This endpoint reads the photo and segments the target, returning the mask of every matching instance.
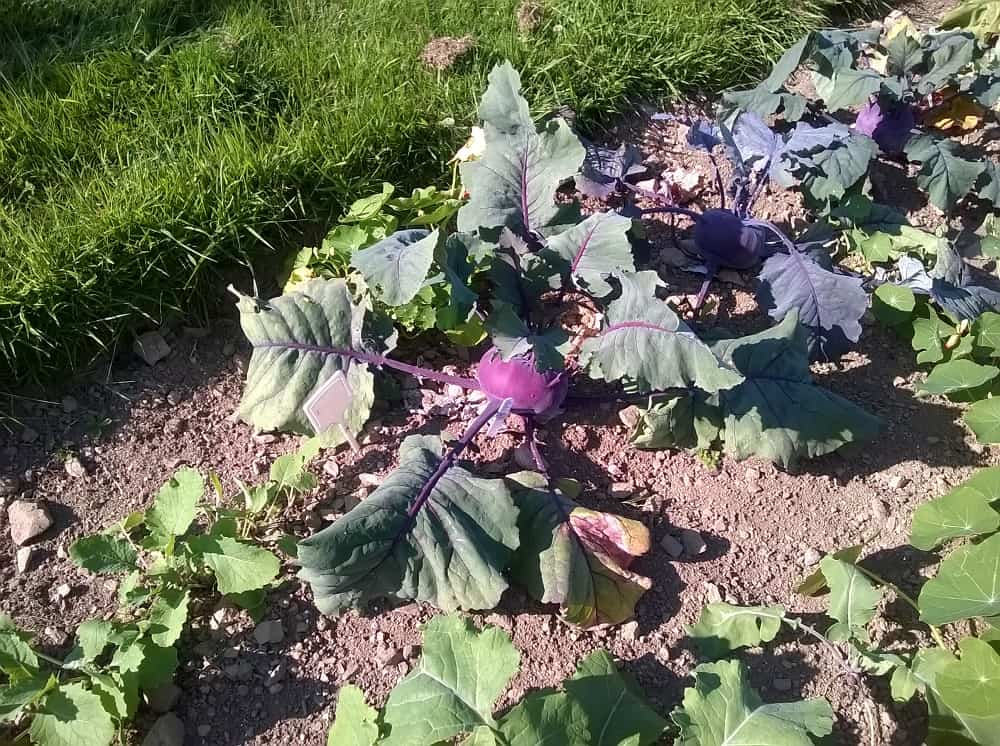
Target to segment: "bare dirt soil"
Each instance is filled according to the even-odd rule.
[[[914,507],[967,478],[978,467],[999,462],[995,451],[977,446],[959,421],[960,407],[942,400],[914,398],[921,377],[908,344],[867,319],[860,346],[838,363],[814,366],[817,381],[883,418],[884,428],[878,439],[805,464],[792,474],[757,459],[739,463],[723,457],[714,469],[687,452],[642,452],[631,447],[616,405],[571,412],[542,431],[542,441],[553,475],[573,476],[585,485],[582,504],[640,519],[653,532],[653,549],[634,566],[655,583],[638,605],[635,623],[593,631],[576,630],[514,588],[505,595],[500,609],[470,616],[508,631],[522,656],[522,667],[500,704],[509,705],[531,689],[555,684],[571,674],[579,660],[596,646],[608,649],[632,672],[664,715],[678,703],[697,659],[684,631],[707,602],[780,603],[810,620],[823,604],[797,595],[793,588],[825,551],[864,542],[871,568],[915,595],[935,557],[907,547],[908,522]],[[66,549],[73,541],[149,504],[156,489],[182,464],[218,473],[227,489],[263,479],[273,458],[298,446],[297,437],[256,434],[234,417],[249,353],[234,318],[220,318],[207,329],[167,329],[171,356],[151,367],[126,354],[109,374],[75,386],[52,401],[28,395],[12,401],[20,425],[0,435],[0,475],[8,477],[4,506],[17,496],[46,502],[56,523],[37,543],[33,566],[18,574],[4,508],[0,518],[0,610],[34,633],[52,654],[66,653],[79,621],[115,610],[115,582],[95,579],[69,562]],[[419,604],[322,619],[289,565],[284,584],[270,596],[266,619],[282,620],[284,642],[268,646],[256,643],[251,619],[238,609],[203,607],[181,642],[180,700],[174,709],[186,724],[187,745],[324,744],[339,685],[359,684],[373,704],[380,704],[419,655],[420,625],[437,612]],[[920,744],[924,726],[920,703],[898,706],[881,683],[843,678],[830,650],[787,633],[765,650],[745,652],[754,684],[768,701],[825,695],[838,713],[834,744]],[[399,381],[413,408],[380,401],[357,454],[348,449],[325,453],[313,465],[321,486],[284,516],[287,531],[304,538],[325,525],[334,497],[357,491],[361,474],[385,475],[396,465],[396,446],[408,432],[461,432],[475,411],[468,401],[444,412],[441,387]],[[768,325],[750,293],[751,278],[732,275],[712,288],[718,308],[700,323],[747,331]],[[684,149],[676,124],[661,124],[633,133],[657,169],[697,168],[710,189],[706,159]],[[660,269],[675,294],[696,293],[702,278],[676,269],[669,226],[650,224],[652,252],[647,265]],[[523,439],[516,424],[495,439],[479,438],[467,458],[488,474],[515,470],[513,450]],[[875,629],[875,638],[905,646],[910,608],[894,600]],[[779,192],[764,196],[762,217],[787,224],[802,217],[795,195]],[[437,348],[403,346],[405,359],[463,367],[463,357],[443,344]],[[706,543],[703,553],[671,556],[661,542],[685,529],[697,531]],[[135,743],[157,716],[143,709],[136,726]],[[632,484],[629,500],[611,499],[611,483]],[[920,222],[937,219],[919,203]],[[55,590],[64,583],[72,589],[64,599]],[[66,466],[76,458],[86,474]]]

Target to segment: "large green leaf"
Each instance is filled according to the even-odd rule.
[[[489,75],[489,85],[480,106],[486,144],[485,152],[479,160],[462,163],[460,167],[463,184],[470,195],[469,201],[458,212],[458,231],[473,233],[481,228],[492,229],[507,227],[522,237],[540,231],[555,222],[560,211],[554,199],[559,186],[578,172],[585,155],[584,147],[561,118],[550,121],[537,133],[522,95],[519,75],[508,62],[494,68]]]
[[[149,615],[149,632],[151,640],[157,645],[163,647],[169,647],[175,644],[182,633],[188,617],[188,605],[190,600],[188,591],[175,588],[166,588],[157,597],[150,608]]]
[[[627,235],[632,223],[631,219],[614,212],[594,213],[577,225],[551,238],[544,252],[553,259],[563,274],[568,275],[578,286],[597,297],[605,296],[612,288],[604,278],[609,274],[635,271],[631,248]]]
[[[219,592],[223,594],[239,594],[263,588],[276,578],[280,569],[280,562],[276,556],[266,549],[225,536],[198,536],[190,542],[192,550],[200,556],[205,565],[213,571]]]
[[[194,469],[185,467],[178,470],[160,489],[151,508],[147,513],[145,523],[157,541],[167,541],[172,537],[180,536],[187,532],[197,515],[199,502],[204,492],[204,482],[200,473]]]
[[[79,682],[62,686],[47,695],[32,719],[29,731],[32,742],[38,746],[109,746],[114,739],[116,730],[111,715],[104,707],[100,698],[95,694],[87,690]]]
[[[953,711],[945,704],[939,679],[942,673],[962,664],[950,651],[936,647],[922,649],[917,652],[912,668],[913,676],[918,682],[928,706],[928,731],[926,740],[927,746],[1000,746],[1000,714],[993,717],[979,718]]]
[[[77,629],[77,638],[83,660],[91,661],[100,656],[110,642],[114,629],[111,622],[98,619],[90,619],[81,623]]]
[[[357,252],[350,261],[363,275],[368,286],[378,290],[378,297],[386,304],[392,306],[402,305],[412,300],[423,286],[432,263],[439,235],[437,230],[431,231],[412,229],[397,232],[367,248]]]
[[[935,577],[931,578],[922,588],[918,600],[921,620],[929,624],[938,625],[975,617],[988,617],[1000,614],[1000,534],[995,534],[977,545],[966,545],[958,548],[943,560]]]
[[[948,394],[960,391],[977,388],[994,379],[1000,372],[1000,368],[990,365],[984,365],[965,359],[958,359],[942,363],[934,367],[918,391],[927,394]]]
[[[582,352],[582,359],[592,378],[610,381],[630,379],[646,390],[694,386],[706,391],[716,391],[738,385],[743,379],[734,369],[721,364],[708,346],[698,339],[688,326],[681,321],[667,303],[656,297],[656,291],[663,283],[654,271],[620,275],[621,293],[607,308],[604,327],[598,336],[585,341]]]
[[[22,712],[36,702],[50,689],[57,685],[57,678],[46,675],[37,675],[11,682],[9,682],[0,688],[0,722],[17,720]]]
[[[494,703],[518,668],[519,654],[503,631],[492,626],[477,632],[469,620],[455,615],[435,617],[424,626],[423,653],[418,664],[391,693],[384,709],[383,720],[389,731],[381,743],[385,746],[430,746],[483,726],[495,726],[492,713]]]
[[[991,397],[973,403],[964,414],[963,420],[973,432],[979,442],[987,444],[1000,443],[1000,397]]]
[[[882,78],[877,72],[870,70],[859,70],[851,68],[844,68],[833,72],[832,77],[814,76],[818,95],[823,99],[828,109],[833,111],[861,106],[875,93],[880,89]]]
[[[943,701],[953,712],[977,718],[1000,718],[1000,655],[989,643],[973,638],[965,638],[960,643],[960,660],[948,666],[937,675],[938,690]]]
[[[538,746],[551,744],[561,746],[590,746],[590,734],[586,716],[579,704],[565,693],[544,690],[528,694],[502,718],[498,726],[503,746]],[[465,742],[461,746],[494,746],[498,743],[495,737],[487,742],[486,736],[477,734],[475,738]]]
[[[80,538],[70,546],[69,555],[72,561],[79,566],[97,574],[128,572],[137,569],[137,553],[133,545],[124,539],[106,534],[99,534]]]
[[[949,539],[960,537],[970,537],[993,532],[1000,529],[1000,513],[990,505],[1000,498],[1000,467],[992,467],[981,471],[972,478],[946,494],[919,506],[913,516],[910,543],[919,549],[930,550]]]
[[[872,295],[872,309],[875,316],[884,323],[891,326],[905,323],[911,319],[916,305],[915,293],[908,287],[887,283],[878,287]]]
[[[805,172],[800,174],[803,181],[802,188],[816,201],[823,202],[831,198],[841,199],[849,189],[867,174],[870,163],[877,153],[877,146],[873,140],[863,135],[851,133],[832,142],[830,146],[817,151],[801,161],[806,168]]]
[[[805,457],[814,457],[830,453],[846,443],[870,439],[879,431],[879,420],[845,399],[815,385],[812,380],[805,334],[793,310],[777,325],[757,334],[713,343],[712,348],[723,364],[742,373],[746,382],[731,389],[720,392],[710,400],[719,411],[723,423],[720,434],[726,451],[739,460],[758,455],[786,467]]]
[[[379,736],[379,729],[377,721],[378,712],[366,703],[364,694],[357,686],[347,685],[341,687],[338,692],[338,700],[333,723],[328,735],[327,746],[375,746]]]
[[[446,471],[416,515],[408,515],[418,495],[441,463],[441,443],[436,437],[410,436],[400,445],[400,466],[362,503],[327,528],[299,544],[300,576],[311,584],[317,605],[326,614],[382,598],[425,601],[447,610],[459,608],[493,608],[508,585],[502,574],[518,544],[517,512],[504,481],[477,478],[457,465]]]
[[[353,304],[349,289],[343,280],[312,280],[301,285],[294,291],[266,302],[261,302],[241,295],[238,305],[242,327],[253,348],[239,414],[247,422],[263,430],[286,430],[313,435],[312,427],[303,411],[303,406],[313,393],[340,370],[345,374],[352,395],[344,426],[356,434],[367,420],[374,398],[373,377],[366,365],[353,361],[345,354],[384,345],[382,340],[365,338],[365,309]],[[343,438],[338,428],[334,428],[327,445],[333,446]]]
[[[714,659],[722,657],[736,648],[756,646],[774,639],[785,620],[785,609],[781,606],[764,606],[744,607],[722,602],[713,602],[705,607],[695,625],[686,627],[686,634],[694,639],[700,651],[704,656]]]
[[[695,686],[685,690],[682,706],[671,715],[680,730],[677,746],[813,746],[812,736],[822,737],[832,733],[833,711],[825,699],[814,699],[797,702],[765,704],[750,687],[746,668],[738,660],[701,664],[694,670]]]
[[[907,157],[922,164],[917,180],[919,186],[928,192],[931,203],[943,211],[948,211],[961,199],[970,192],[985,167],[982,161],[978,162],[966,160],[957,154],[958,147],[954,141],[929,134],[922,134],[914,137],[906,144],[905,151]]]
[[[634,559],[648,551],[650,544],[649,532],[642,523],[624,518],[583,508],[548,486],[543,476],[533,472],[521,472],[508,478],[518,511],[518,524],[521,542],[511,565],[511,576],[526,588],[531,595],[543,603],[558,603],[563,607],[568,621],[583,626],[620,623],[632,617],[636,602],[651,585],[649,579],[628,569]]]
[[[829,615],[839,623],[834,632],[828,631],[827,635],[833,638],[845,639],[864,629],[874,616],[875,610],[881,598],[881,592],[855,564],[828,556],[822,559],[820,566],[830,589]]]
[[[12,678],[19,678],[26,673],[36,670],[39,664],[37,656],[28,643],[29,636],[17,630],[12,620],[0,612],[0,670]]]

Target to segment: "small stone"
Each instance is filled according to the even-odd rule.
[[[28,572],[31,568],[36,551],[34,547],[29,546],[18,549],[15,556],[15,560],[16,570],[19,575]]]
[[[261,433],[253,436],[253,441],[259,444],[272,444],[277,441],[277,437],[273,434],[267,433]]]
[[[150,729],[142,742],[142,746],[183,746],[185,735],[184,724],[176,714],[168,713],[158,718]]]
[[[871,502],[871,509],[872,517],[875,519],[883,522],[887,520],[889,516],[889,510],[885,502],[876,498]]]
[[[148,365],[153,366],[161,360],[167,357],[170,353],[171,349],[161,334],[156,331],[150,331],[138,336],[135,341],[133,348],[134,352]]]
[[[683,529],[680,533],[680,539],[686,554],[690,556],[696,556],[705,552],[707,547],[702,535],[697,531],[690,529]]]
[[[254,636],[257,642],[262,645],[271,643],[276,644],[284,640],[285,633],[281,620],[269,620],[258,623],[254,630]]]
[[[411,660],[419,654],[420,650],[420,645],[405,645],[402,649],[402,655],[405,660]]]
[[[660,543],[666,552],[672,557],[676,558],[681,556],[684,550],[684,546],[678,539],[669,534],[664,536]]]
[[[53,521],[47,509],[43,503],[35,503],[23,500],[14,500],[8,508],[8,516],[11,537],[16,546],[22,546],[42,534],[52,526]]]
[[[337,478],[340,473],[340,468],[338,463],[334,459],[330,459],[325,461],[322,467],[323,472],[327,475],[333,478]]]
[[[901,489],[908,485],[910,481],[909,478],[903,475],[895,475],[889,479],[888,484],[889,488],[896,490]]]
[[[9,497],[13,496],[18,493],[20,486],[20,478],[16,476],[6,476],[4,477],[0,477],[0,498]]]
[[[773,680],[772,685],[775,691],[788,692],[792,687],[792,682],[790,679],[783,677],[778,677]]]
[[[907,385],[907,379],[901,376],[896,376],[893,380],[892,384],[896,388],[903,388]]]
[[[642,414],[642,410],[637,405],[631,405],[619,411],[618,416],[623,425],[624,425],[631,430],[635,428]]]
[[[56,587],[53,592],[53,596],[58,599],[65,599],[71,594],[72,590],[71,585],[64,583]]]
[[[707,581],[703,581],[703,586],[705,590],[705,594],[706,598],[709,603],[717,603],[723,601],[721,590],[716,584]]]
[[[634,620],[623,625],[620,630],[621,639],[633,641],[636,639],[638,630],[638,622]]]
[[[531,470],[535,469],[535,462],[529,446],[526,443],[518,446],[514,449],[513,456],[516,465],[520,468],[526,470]]]
[[[358,477],[359,484],[363,487],[370,489],[377,488],[384,480],[384,478],[374,474],[368,473],[360,473]]]
[[[29,427],[25,427],[22,432],[21,437],[21,441],[29,444],[35,442],[39,437],[39,433],[35,430]]]
[[[611,486],[611,496],[613,499],[624,500],[628,499],[634,494],[634,488],[632,484],[627,482],[614,482]]]
[[[376,659],[379,665],[384,668],[394,666],[403,661],[404,657],[402,648],[392,648],[381,652],[380,652]]]
[[[817,549],[810,547],[805,550],[801,558],[801,564],[805,567],[810,567],[819,563],[822,558],[821,554]]]
[[[748,483],[753,484],[757,482],[761,478],[761,474],[759,470],[753,467],[747,467],[745,474],[745,481]]]
[[[212,726],[209,724],[203,724],[198,726],[197,731],[198,736],[204,738],[208,736],[212,730]]]
[[[155,712],[159,714],[163,714],[171,711],[177,703],[183,691],[175,684],[169,683],[146,692],[146,697],[150,708]]]
[[[66,472],[71,478],[78,479],[85,477],[88,474],[86,468],[77,456],[69,456],[64,463],[64,468]]]
[[[487,397],[486,393],[480,390],[473,390],[468,393],[467,398],[469,402],[473,404],[477,404],[483,402]]]
[[[458,399],[463,397],[465,392],[464,388],[456,384],[447,384],[445,387],[444,392],[447,397],[454,399]]]
[[[69,414],[75,412],[79,406],[77,400],[71,396],[65,396],[61,402],[62,408],[64,413]]]
[[[70,637],[65,631],[56,627],[46,627],[43,631],[44,637],[53,645],[60,648],[66,645],[69,641]]]

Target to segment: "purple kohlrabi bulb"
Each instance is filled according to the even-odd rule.
[[[881,102],[873,98],[860,110],[855,123],[856,131],[872,137],[884,153],[897,154],[902,152],[910,137],[915,121],[912,109],[908,104],[901,102]]]
[[[540,415],[550,414],[562,404],[568,390],[568,380],[565,371],[538,371],[533,354],[515,355],[505,362],[498,348],[492,347],[481,357],[477,372],[477,378],[483,390],[492,400],[512,399],[512,411]]]

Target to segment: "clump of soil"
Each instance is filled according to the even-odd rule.
[[[460,37],[438,37],[430,40],[425,46],[421,53],[421,61],[427,67],[434,70],[441,71],[449,69],[464,55],[476,46],[476,41],[471,35]]]

